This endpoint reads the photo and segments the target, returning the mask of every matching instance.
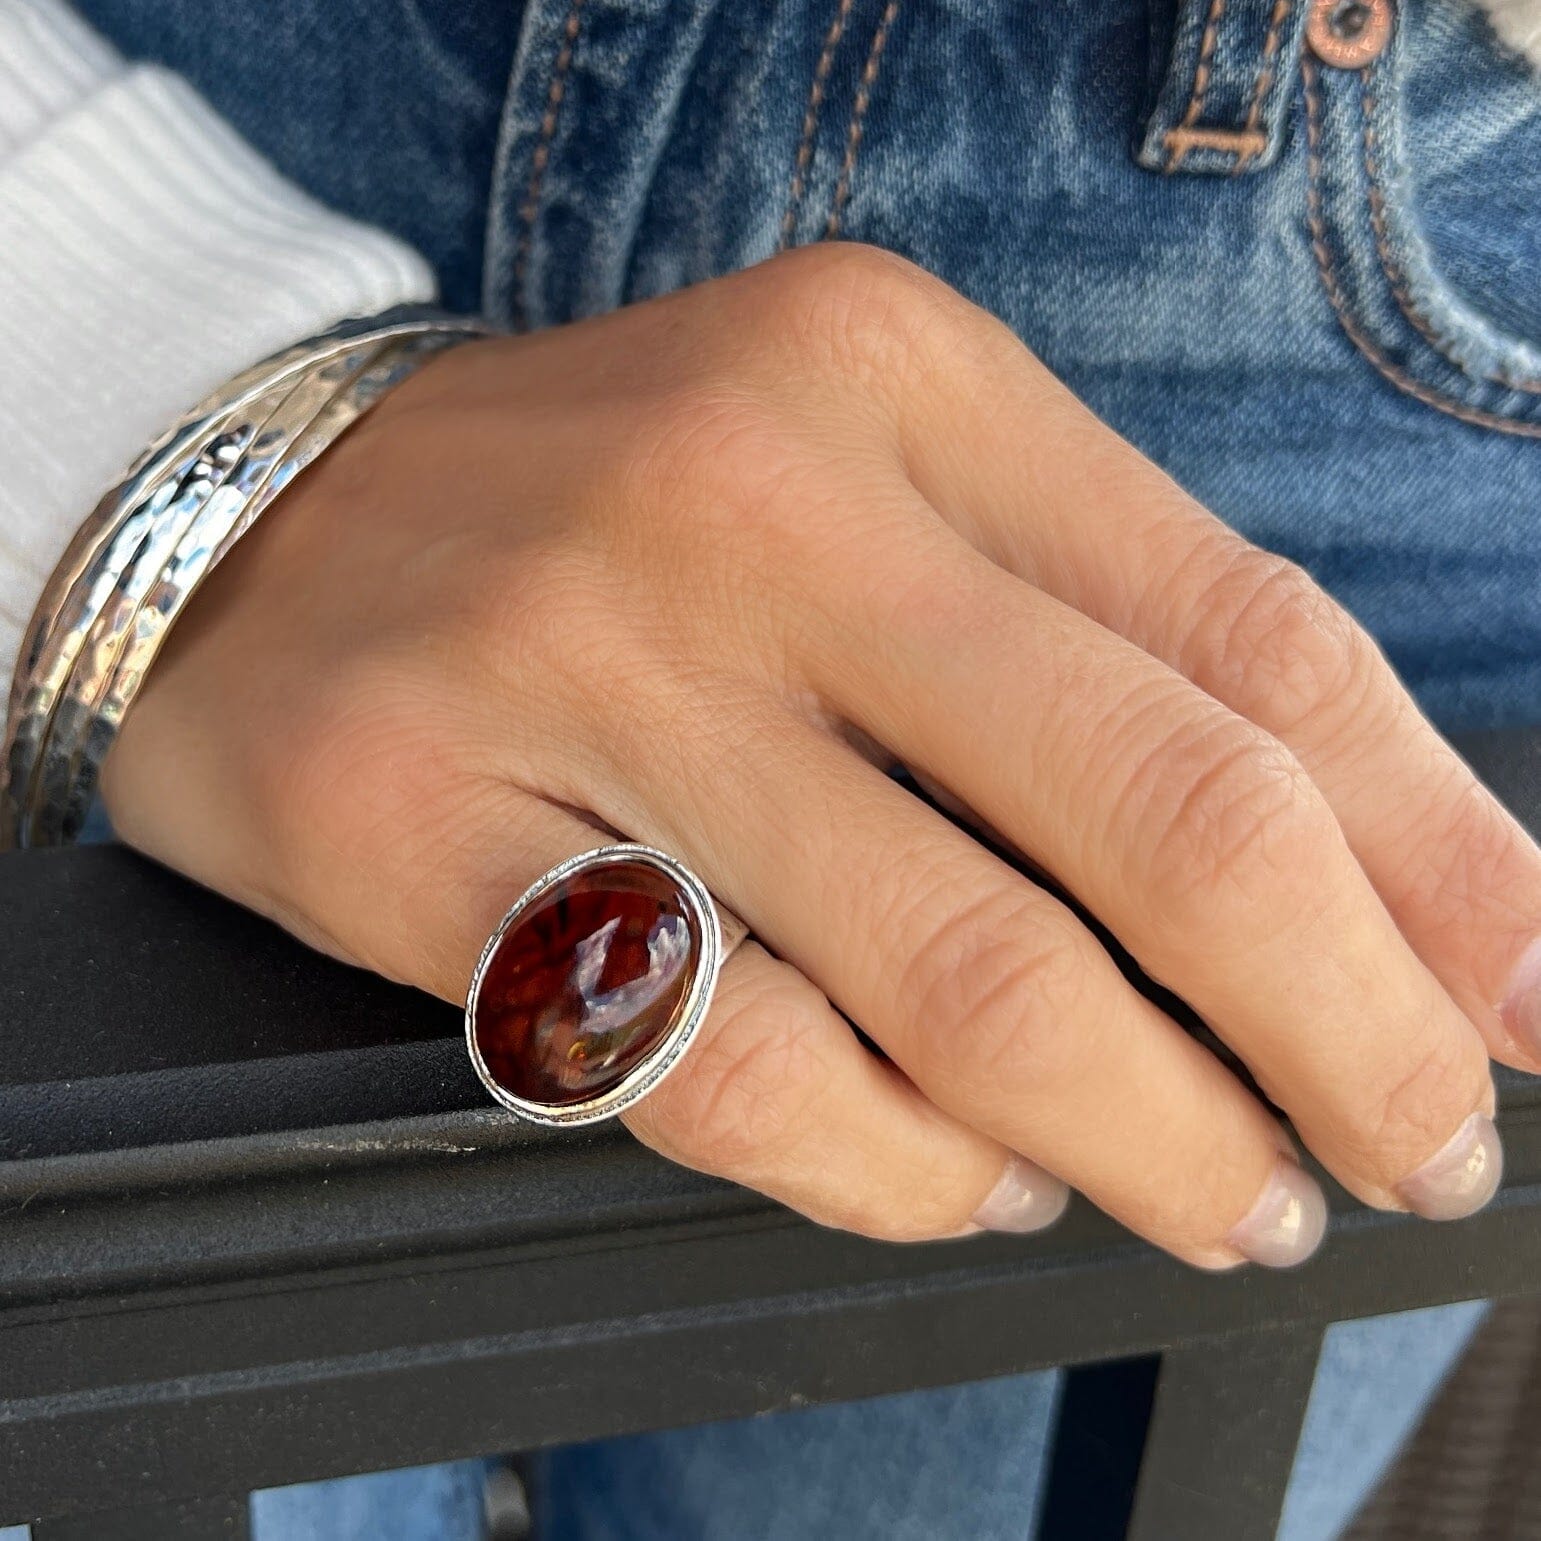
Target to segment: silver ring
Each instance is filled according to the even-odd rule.
[[[522,894],[491,933],[471,978],[465,1009],[466,1046],[477,1075],[497,1102],[521,1117],[546,1126],[583,1125],[614,1116],[655,1088],[683,1057],[708,1010],[722,964],[746,933],[742,922],[718,906],[700,878],[674,857],[645,845],[620,842],[584,852],[551,868]]]

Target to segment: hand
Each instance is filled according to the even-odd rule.
[[[891,1239],[943,1238],[979,1224],[1027,1230],[1059,1213],[1068,1182],[1143,1236],[1202,1267],[1296,1260],[1316,1243],[1321,1200],[1274,1116],[1218,1060],[1132,989],[1073,911],[887,778],[879,761],[899,759],[1052,874],[1229,1043],[1324,1165],[1365,1203],[1447,1217],[1480,1206],[1497,1180],[1489,1055],[1535,1070],[1541,1012],[1521,993],[1499,1011],[1541,928],[1541,854],[1422,719],[1367,636],[1296,568],[1241,541],[1090,415],[1000,326],[915,268],[862,248],[830,245],[588,323],[456,349],[399,389],[296,484],[209,581],[155,670],[107,767],[108,805],[125,838],[342,957],[460,1002],[483,939],[526,884],[605,829],[668,849],[692,866],[757,935],[729,959],[709,1021],[677,1072],[626,1116],[637,1136],[675,1159],[758,1188],[824,1222]]]

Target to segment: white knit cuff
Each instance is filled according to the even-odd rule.
[[[1497,34],[1509,47],[1522,54],[1537,68],[1541,70],[1541,0],[1478,0],[1479,4],[1487,11]]]
[[[419,255],[388,235],[333,214],[288,183],[238,137],[186,83],[158,67],[130,68],[56,0],[12,0],[0,18],[0,695],[34,602],[75,527],[138,451],[202,396],[261,357],[342,319],[433,296],[432,274]]]

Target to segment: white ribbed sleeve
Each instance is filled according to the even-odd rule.
[[[137,452],[199,398],[259,358],[343,318],[433,296],[431,271],[414,251],[381,232],[340,217],[301,193],[247,146],[183,80],[159,68],[129,66],[59,0],[0,0],[0,699],[31,607],[75,527]]]
[[[1514,50],[1526,56],[1534,66],[1541,68],[1541,0],[1477,0],[1480,5],[1486,10],[1499,37]]]

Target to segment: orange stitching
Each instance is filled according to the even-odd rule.
[[[1196,65],[1189,102],[1182,121],[1185,126],[1191,126],[1200,117],[1211,74],[1211,62],[1216,45],[1218,28],[1225,9],[1226,0],[1212,0],[1211,6]]]
[[[1371,93],[1371,69],[1361,69],[1364,155],[1371,223],[1380,264],[1394,298],[1404,317],[1432,348],[1456,367],[1470,373],[1464,364],[1450,352],[1448,345],[1418,308],[1412,297],[1406,278],[1391,248],[1378,154],[1379,140],[1373,122],[1376,100]],[[1541,381],[1514,376],[1501,369],[1488,372],[1487,376],[1493,383],[1528,394],[1541,394]]]
[[[1180,158],[1193,148],[1208,148],[1238,156],[1238,167],[1266,147],[1267,137],[1260,132],[1247,132],[1243,130],[1177,127],[1167,131],[1164,137],[1169,147],[1177,151]]]
[[[1363,334],[1353,320],[1337,279],[1334,259],[1327,243],[1320,187],[1322,166],[1320,101],[1315,68],[1307,59],[1303,64],[1307,112],[1308,177],[1307,198],[1307,220],[1314,254],[1327,297],[1344,331],[1356,348],[1387,382],[1427,406],[1473,425],[1528,438],[1541,438],[1541,424],[1514,421],[1480,409],[1468,408],[1423,386],[1390,360]]]
[[[1265,41],[1262,58],[1249,105],[1245,126],[1248,131],[1256,131],[1263,103],[1276,78],[1275,61],[1280,45],[1281,28],[1292,9],[1292,0],[1276,0]],[[1245,163],[1244,159],[1239,159],[1235,171],[1239,172]]]
[[[1243,129],[1211,132],[1192,128],[1201,114],[1212,73],[1211,64],[1226,0],[1213,0],[1201,43],[1191,95],[1181,124],[1163,135],[1169,154],[1166,170],[1176,171],[1191,148],[1210,148],[1236,156],[1231,175],[1240,174],[1250,161],[1266,149],[1268,137],[1258,131],[1263,102],[1276,80],[1276,62],[1283,24],[1293,9],[1293,0],[1276,0],[1271,15]]]
[[[1189,101],[1181,122],[1182,127],[1191,127],[1197,120],[1202,110],[1211,74],[1211,62],[1217,40],[1218,27],[1224,12],[1226,0],[1212,0],[1196,63]],[[1170,132],[1166,137],[1169,153],[1166,169],[1169,173],[1179,168],[1187,147],[1180,149],[1173,145]]]
[[[785,250],[790,243],[795,230],[796,218],[806,187],[806,174],[812,159],[818,123],[836,50],[843,34],[854,0],[840,0],[836,14],[829,27],[811,84],[779,239],[778,250]]]
[[[566,83],[580,26],[583,0],[571,0],[560,44],[555,58],[538,140],[532,153],[530,178],[525,198],[519,209],[520,228],[514,270],[513,298],[515,311],[521,326],[524,322],[524,281],[531,249],[545,170],[548,163]]]
[[[826,239],[836,238],[840,233],[843,211],[850,195],[851,180],[864,132],[864,122],[889,31],[900,7],[900,0],[889,0],[876,30],[856,95],[847,137],[846,149],[824,235]]]

